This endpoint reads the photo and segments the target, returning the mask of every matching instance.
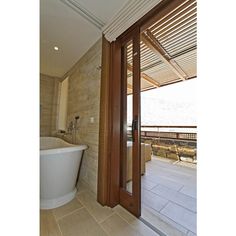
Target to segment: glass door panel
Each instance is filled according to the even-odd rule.
[[[126,174],[125,187],[127,192],[132,193],[132,171],[133,173],[132,167],[133,149],[132,151],[133,143],[132,129],[133,111],[133,69],[132,71],[133,63],[133,44],[132,40],[125,45],[126,57],[126,63],[127,61],[126,68],[126,76],[127,80],[126,85],[127,90],[126,113],[127,114],[126,119],[126,138],[127,142],[126,163]]]
[[[141,184],[140,175],[140,46],[139,29],[136,29],[127,36],[121,44],[122,66],[122,124],[123,130],[122,128],[121,169],[120,204],[135,215],[140,216],[140,201],[141,197],[140,188]]]

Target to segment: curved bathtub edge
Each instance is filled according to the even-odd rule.
[[[63,153],[77,151],[82,151],[87,149],[89,147],[86,145],[75,145],[68,147],[58,148],[50,149],[40,150],[40,155],[46,155],[59,153]]]
[[[75,187],[74,190],[71,192],[61,197],[54,199],[40,199],[40,209],[53,209],[61,206],[69,202],[75,198],[77,190]]]

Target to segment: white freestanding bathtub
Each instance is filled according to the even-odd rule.
[[[41,137],[40,140],[40,209],[50,209],[58,207],[63,205],[67,203],[72,200],[75,196],[77,190],[75,186],[78,174],[83,152],[88,147],[85,145],[76,145],[70,144],[59,138],[53,137]]]

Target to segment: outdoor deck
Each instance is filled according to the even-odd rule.
[[[146,163],[146,172],[144,176],[142,176],[142,218],[167,235],[186,235],[191,236],[196,235],[196,164],[187,163],[181,162],[177,163],[173,160],[152,156],[152,160],[147,162]]]

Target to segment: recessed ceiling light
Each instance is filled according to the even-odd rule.
[[[60,49],[56,46],[54,46],[54,50],[58,51]]]

